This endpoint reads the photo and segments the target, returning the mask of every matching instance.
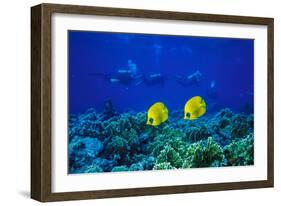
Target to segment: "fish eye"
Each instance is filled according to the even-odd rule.
[[[189,120],[190,116],[190,113],[188,113],[190,112],[186,113],[186,116]]]
[[[153,122],[153,118],[150,118],[149,121],[151,125]]]

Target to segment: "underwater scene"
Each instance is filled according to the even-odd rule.
[[[246,39],[146,34],[122,33],[68,30],[68,174],[157,170],[254,165],[254,39]]]

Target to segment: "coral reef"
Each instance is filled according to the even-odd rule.
[[[237,140],[239,141],[234,141],[230,144],[226,146],[225,145],[224,152],[227,162],[227,165],[232,166],[252,165],[254,164],[254,143],[253,145],[254,139],[252,134],[249,134],[245,139]]]
[[[164,163],[154,164],[156,165],[152,168],[155,170],[164,170],[171,169],[175,169],[175,167],[171,166],[172,165],[168,162],[162,162]]]
[[[210,137],[206,140],[202,141],[202,140],[196,143],[191,144],[187,149],[186,152],[186,157],[182,166],[184,168],[194,168],[207,167],[222,166],[224,162],[224,156],[223,149],[214,141],[212,137]]]
[[[118,172],[129,171],[129,168],[127,166],[121,165],[123,166],[117,166],[115,167],[110,171],[114,172]]]
[[[180,168],[182,165],[183,161],[181,157],[178,152],[169,145],[166,145],[163,150],[162,150],[157,158],[156,163],[157,164],[166,163],[170,163],[171,166],[176,168]]]
[[[182,112],[178,111],[174,111],[166,122],[156,127],[146,125],[146,112],[141,112],[137,113],[130,111],[123,113],[117,113],[114,109],[111,102],[107,101],[103,113],[97,113],[94,109],[90,109],[83,114],[71,115],[69,119],[69,128],[68,132],[69,136],[68,156],[69,160],[69,173],[121,172],[126,171],[160,170],[167,169],[188,168],[253,165],[254,159],[253,115],[235,113],[227,108],[220,111],[215,114],[209,114],[192,121],[184,121]]]

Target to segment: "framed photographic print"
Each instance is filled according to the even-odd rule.
[[[129,9],[49,4],[41,4],[31,8],[31,97],[32,123],[31,132],[31,197],[41,202],[100,198],[227,190],[273,187],[274,172],[273,163],[274,146],[273,139],[273,18],[268,18]]]

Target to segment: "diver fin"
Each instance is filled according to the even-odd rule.
[[[107,80],[110,80],[111,76],[110,74],[100,73],[101,72],[97,72],[95,73],[90,73],[87,75],[91,76],[102,77]]]
[[[134,79],[138,79],[143,78],[143,75],[141,74],[139,75],[134,77]]]
[[[119,83],[121,81],[119,79],[115,78],[110,78],[110,82],[113,83]]]
[[[143,79],[141,80],[134,85],[137,86],[143,83]]]

